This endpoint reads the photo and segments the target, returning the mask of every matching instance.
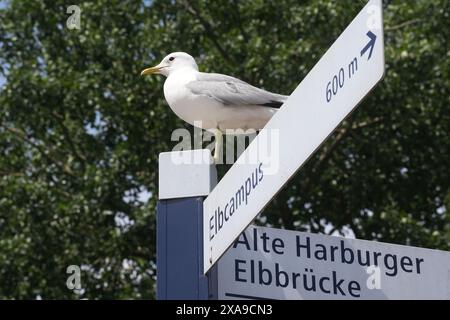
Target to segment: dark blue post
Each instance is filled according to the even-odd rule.
[[[216,184],[216,173],[209,150],[194,150],[180,152],[162,153],[159,157],[159,199],[157,211],[157,299],[164,300],[186,299],[191,300],[198,300],[213,299],[217,297],[217,275],[214,267],[207,275],[203,275],[203,201],[206,196]],[[180,155],[184,161],[180,164]]]

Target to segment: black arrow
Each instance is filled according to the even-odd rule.
[[[372,53],[375,43],[376,39],[376,35],[370,31],[369,32],[368,30],[367,35],[370,39],[370,40],[365,47],[361,50],[360,55],[363,56],[366,51],[370,48],[369,56],[368,57],[368,61],[371,57]]]

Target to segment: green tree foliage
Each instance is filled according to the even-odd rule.
[[[164,102],[161,77],[140,78],[140,70],[156,63],[170,51],[186,51],[196,57],[202,70],[230,74],[269,90],[289,95],[297,85],[364,5],[362,0],[206,1],[111,1],[81,2],[81,30],[66,28],[67,1],[16,1],[0,3],[0,73],[5,80],[0,89],[0,298],[153,298],[155,290],[155,211],[157,188],[157,158],[159,152],[170,150],[177,143],[170,140],[172,130],[182,127],[191,128],[176,117]],[[445,0],[384,1],[386,76],[380,85],[338,129],[265,210],[258,222],[293,229],[324,233],[352,231],[359,238],[449,250],[450,241],[449,210],[450,201],[449,148],[449,2]],[[66,288],[67,268],[71,264],[82,266],[82,291],[75,293]],[[149,200],[142,197],[148,190]]]

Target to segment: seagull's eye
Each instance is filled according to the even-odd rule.
[[[169,60],[169,61],[173,61],[175,58],[174,57],[170,57]]]

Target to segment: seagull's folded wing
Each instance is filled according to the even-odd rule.
[[[263,106],[277,108],[281,107],[281,106],[288,97],[270,92],[255,87],[245,82],[230,76],[220,74],[208,73],[199,73],[197,80],[188,83],[187,87],[194,95],[205,95],[225,105],[235,105],[233,106],[248,105]]]

